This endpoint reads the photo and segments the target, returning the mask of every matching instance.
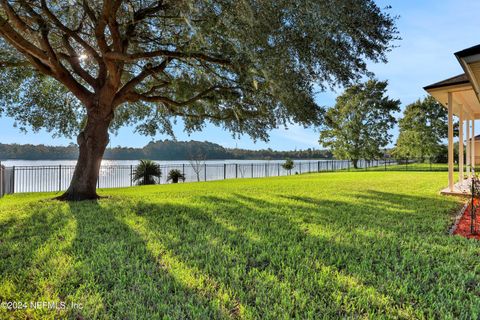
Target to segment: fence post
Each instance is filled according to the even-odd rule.
[[[61,186],[62,172],[61,173],[62,168],[61,167],[63,166],[59,165],[59,187],[58,191],[61,191]]]
[[[238,165],[236,162],[235,167],[235,178],[238,178]]]
[[[130,186],[134,185],[133,184],[133,165],[130,165]]]
[[[277,176],[280,176],[280,163],[277,163]]]
[[[317,161],[317,172],[320,172],[320,161]]]
[[[4,193],[4,171],[3,167],[1,163],[1,160],[0,162],[0,198],[3,197]]]
[[[205,162],[204,167],[204,181],[207,181],[207,165]]]
[[[350,171],[350,160],[347,160],[348,166],[348,171]]]
[[[224,168],[223,172],[224,171],[223,173],[224,177],[224,181],[226,178],[226,164],[225,162],[223,166]]]
[[[15,193],[15,166],[13,166],[12,171],[11,186],[11,193]]]
[[[251,175],[252,179],[254,176],[254,172],[253,163],[251,163]]]

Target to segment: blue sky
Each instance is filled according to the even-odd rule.
[[[374,72],[379,80],[389,80],[389,96],[401,100],[403,107],[426,94],[421,87],[463,72],[452,53],[480,43],[478,11],[480,13],[480,2],[469,0],[430,0],[424,1],[404,0],[391,1],[378,0],[379,7],[392,6],[391,13],[400,16],[397,25],[402,39],[396,43],[398,47],[388,54],[389,63],[385,64],[370,64],[370,70]],[[315,130],[291,125],[288,130],[283,128],[271,131],[269,143],[259,142],[255,143],[247,135],[235,141],[230,134],[215,126],[208,126],[202,131],[189,136],[183,132],[182,124],[177,124],[175,128],[177,140],[205,140],[217,143],[227,147],[236,147],[252,149],[270,148],[280,150],[287,150],[311,148],[320,148],[318,142],[318,134]],[[61,138],[53,138],[46,132],[24,134],[13,126],[13,120],[8,118],[0,118],[0,143],[26,143],[56,145],[67,145],[72,140]],[[152,138],[139,135],[131,128],[127,127],[120,130],[118,136],[111,136],[110,146],[123,146],[140,147],[152,140]],[[317,94],[316,98],[319,104],[329,106],[334,105],[335,97],[342,91],[338,88],[337,92],[330,91]],[[153,138],[155,140],[169,138],[166,136],[159,135]],[[395,141],[398,130],[393,130]]]

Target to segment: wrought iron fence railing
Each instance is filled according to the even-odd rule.
[[[176,169],[181,171],[186,176],[186,182],[206,181],[241,178],[255,178],[319,172],[336,171],[444,171],[448,169],[447,164],[440,164],[420,159],[402,159],[384,158],[386,159],[359,160],[356,169],[349,160],[335,160],[327,159],[307,161],[303,160],[295,161],[293,169],[289,170],[284,169],[281,162],[276,161],[247,163],[243,162],[239,163],[210,163],[206,162],[200,163],[160,164],[162,172],[161,184],[167,183],[166,178],[170,170]],[[64,190],[68,187],[74,171],[74,165],[28,166],[17,166],[5,167],[0,164],[0,197],[5,194],[29,192],[59,192]],[[102,165],[97,183],[97,188],[115,188],[132,186],[136,183],[131,179],[136,165]]]

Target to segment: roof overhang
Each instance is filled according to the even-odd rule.
[[[480,45],[472,47],[455,53],[457,59],[465,72],[465,73],[470,81],[475,92],[479,98],[480,88]]]
[[[477,95],[471,83],[465,75],[459,75],[425,87],[424,89],[446,108],[448,105],[448,93],[452,93],[453,102],[454,102],[452,110],[454,115],[459,116],[461,111],[465,112],[464,116],[471,119],[476,118],[480,118],[480,103]],[[462,106],[462,110],[460,110],[460,105]]]
[[[467,117],[476,119],[480,117],[480,45],[479,45],[454,53],[457,59],[465,72],[465,74],[450,78],[425,87],[424,89],[446,108],[448,105],[448,93],[452,93],[453,103],[453,114],[458,116],[461,111],[458,105],[462,105]]]

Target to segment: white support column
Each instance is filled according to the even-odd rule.
[[[468,117],[466,120],[466,164],[466,168],[468,179],[472,178],[471,177],[471,170],[470,166],[471,162],[470,149],[470,120]]]
[[[475,171],[476,160],[475,153],[475,143],[476,145],[475,136],[475,119],[472,119],[472,126],[471,145],[471,159],[472,173],[476,172]]]
[[[453,99],[452,92],[448,92],[448,185],[450,192],[453,192],[454,186],[453,174],[454,166],[454,157],[453,126]]]
[[[458,105],[459,109],[459,134],[458,143],[459,141],[458,160],[459,180],[459,184],[462,184],[464,179],[464,139],[463,130],[464,124],[463,105]]]

